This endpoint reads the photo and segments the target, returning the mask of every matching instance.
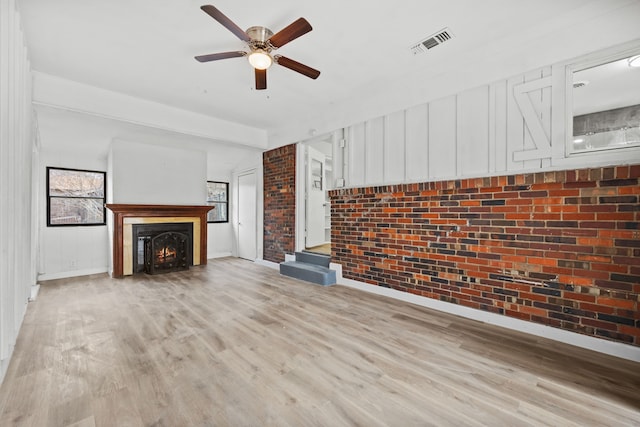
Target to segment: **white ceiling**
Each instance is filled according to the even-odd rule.
[[[201,10],[204,0],[18,0],[33,70],[97,87],[266,130],[272,143],[295,142],[317,132],[326,132],[366,119],[407,107],[459,90],[492,81],[639,37],[640,0],[453,0],[449,1],[409,0],[390,2],[355,0],[300,1],[296,0],[247,1],[219,0],[210,2],[243,29],[260,24],[276,32],[302,15],[315,29],[281,48],[276,52],[322,71],[315,81],[275,64],[268,72],[268,90],[254,91],[253,71],[244,57],[199,64],[193,56],[245,48],[243,42]],[[415,57],[409,49],[412,45],[447,26],[454,36],[453,40]]]

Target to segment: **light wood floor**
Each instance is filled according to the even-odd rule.
[[[326,254],[330,255],[331,253],[331,243],[327,243],[318,246],[306,248],[307,251],[317,253]]]
[[[326,288],[279,276],[277,271],[238,259],[226,258],[183,272],[151,277],[145,275],[116,280],[100,276],[53,281],[42,286],[38,299],[30,304],[7,375],[0,391],[0,425],[40,426],[393,426],[500,425],[607,426],[640,425],[640,364],[504,330],[340,286]]]

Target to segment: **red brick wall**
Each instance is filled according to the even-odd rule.
[[[640,165],[614,167],[351,189],[331,190],[332,261],[342,264],[344,277],[567,330],[640,346],[640,314],[638,310],[640,296]]]
[[[263,153],[264,211],[264,236],[263,240],[264,248],[263,259],[278,263],[284,261],[284,254],[295,252],[295,183],[296,161],[296,145],[292,144]]]

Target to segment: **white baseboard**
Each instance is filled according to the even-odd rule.
[[[459,305],[445,302],[392,289],[365,283],[350,279],[343,278],[341,265],[332,263],[331,267],[337,270],[338,284],[368,292],[389,297],[447,313],[505,328],[522,332],[610,355],[633,361],[640,362],[640,347],[625,344],[580,334],[506,316],[474,309]]]
[[[81,270],[77,270],[64,272],[48,273],[39,274],[37,280],[40,281],[53,280],[67,278],[96,274],[107,273],[108,271],[107,267],[103,267],[101,268],[89,269]]]
[[[14,347],[13,344],[9,350],[7,357],[4,359],[0,360],[0,383],[1,385],[3,381],[7,371],[13,354],[13,349]]]
[[[213,259],[218,258],[231,257],[233,253],[229,252],[216,252],[214,253],[208,253],[207,255],[207,259]]]
[[[31,286],[31,290],[29,299],[30,303],[31,301],[35,301],[38,295],[40,289],[40,285],[39,284],[35,284]]]
[[[254,262],[257,264],[267,267],[277,270],[279,270],[279,264],[271,261],[269,261],[262,259],[256,259]]]

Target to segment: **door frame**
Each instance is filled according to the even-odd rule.
[[[255,179],[255,196],[256,216],[255,220],[256,224],[255,234],[256,254],[256,260],[262,259],[263,255],[263,218],[260,214],[263,210],[262,174],[260,168],[253,168],[238,172],[233,174],[234,186],[233,196],[234,202],[232,218],[235,237],[235,241],[234,256],[239,257],[240,236],[239,231],[239,212],[240,208],[239,199],[239,194],[240,190],[239,179],[243,176],[250,175],[254,175]]]
[[[336,165],[335,160],[339,142],[342,137],[342,130],[325,134],[300,142],[296,146],[296,208],[295,251],[303,251],[306,247],[306,211],[305,194],[307,177],[306,152],[306,145],[314,142],[323,141],[329,141],[332,145],[332,156],[334,160],[333,170],[334,170],[333,180],[335,183],[336,177]],[[334,182],[326,184],[326,188],[329,190],[334,188]],[[342,178],[342,171],[339,171],[338,177]]]

